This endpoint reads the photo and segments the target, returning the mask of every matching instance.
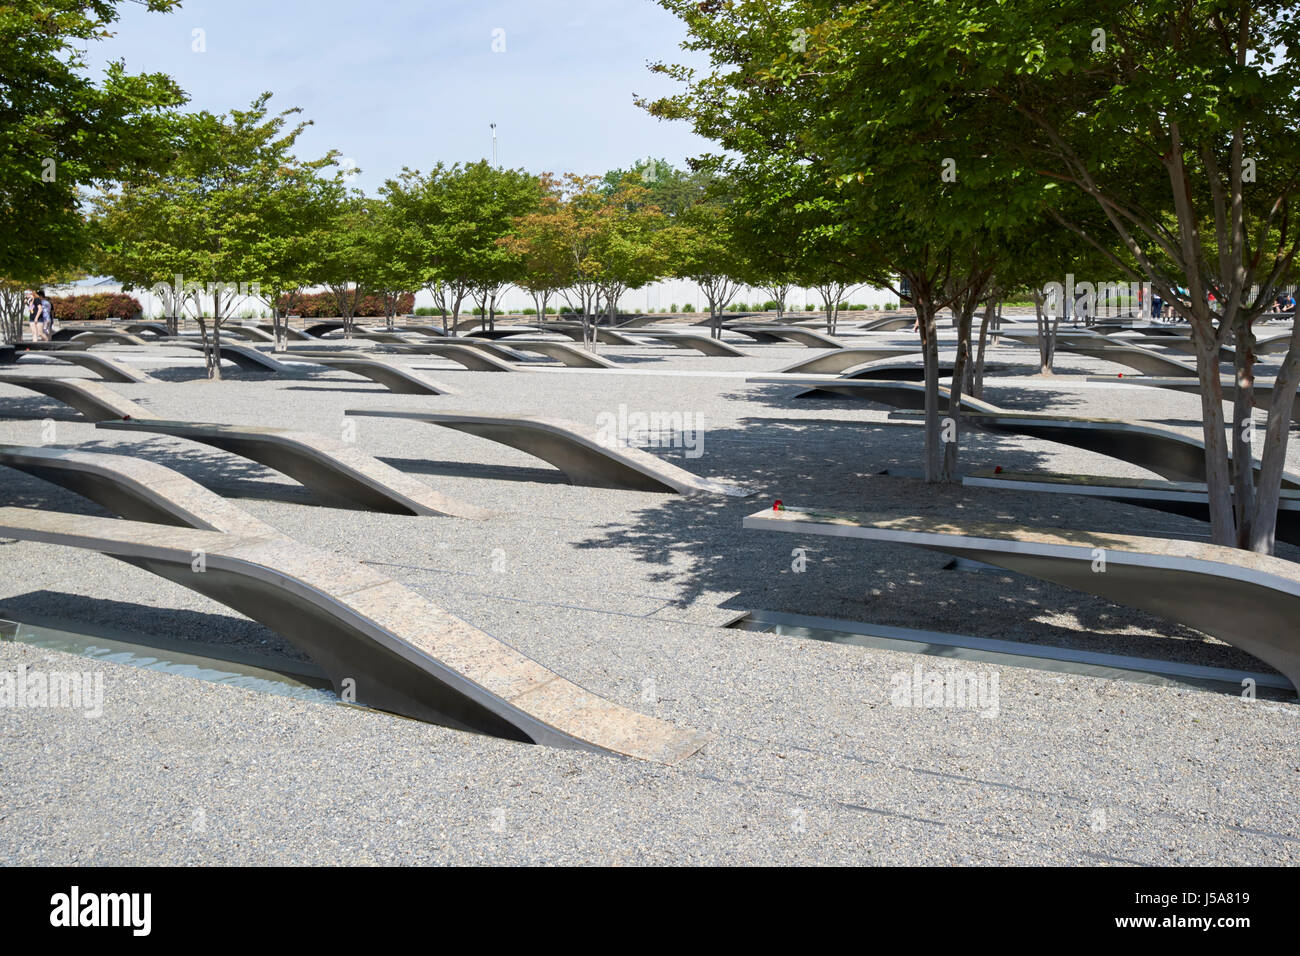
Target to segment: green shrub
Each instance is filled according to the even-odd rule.
[[[291,303],[287,296],[277,300],[277,306],[284,315],[290,313],[307,318],[334,318],[340,314],[335,296],[328,292],[297,295]],[[359,301],[355,314],[356,317],[381,317],[385,315],[383,297],[378,295],[366,295]],[[398,298],[396,314],[411,314],[414,310],[414,293],[404,293]]]
[[[522,310],[522,314],[527,315],[533,316],[537,315],[537,310],[533,307],[527,307]]]
[[[549,315],[554,315],[558,313],[556,307],[552,307],[548,306],[545,311]]]
[[[864,304],[854,304],[849,307],[850,311],[863,311],[867,309],[867,306]]]
[[[101,292],[79,295],[57,297],[49,296],[52,305],[54,318],[60,322],[102,320],[113,318],[133,319],[140,316],[143,311],[141,304],[135,297],[124,293]]]
[[[679,312],[678,304],[674,303],[670,305],[669,310],[670,313],[675,313]]]
[[[812,304],[807,304],[805,307],[805,311],[811,312],[815,310],[815,306]]]
[[[776,310],[780,307],[779,303],[774,300],[768,300],[762,304],[762,311],[772,311]]]
[[[884,307],[885,311],[893,311],[898,308],[897,304],[893,303],[886,303]]]
[[[419,316],[432,316],[441,314],[434,307],[420,307],[415,309],[414,315]]]
[[[684,313],[694,313],[695,309],[693,305],[689,304],[685,304],[681,311]]]

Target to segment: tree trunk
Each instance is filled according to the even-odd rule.
[[[994,299],[990,298],[987,302],[985,312],[981,324],[977,356],[971,381],[970,393],[973,398],[982,399],[983,395],[984,371],[987,339],[989,330],[994,314]]]
[[[1035,306],[1037,335],[1040,355],[1040,374],[1049,375],[1053,373],[1056,333],[1060,318],[1059,312],[1054,316],[1048,314],[1044,309],[1045,297],[1041,291],[1036,290],[1031,293]]]
[[[1273,550],[1281,482],[1284,469],[1292,416],[1292,407],[1297,398],[1297,390],[1300,386],[1300,321],[1293,324],[1288,351],[1275,377],[1273,395],[1268,414],[1252,527],[1252,535],[1248,545],[1252,551],[1271,554]]]
[[[1253,536],[1252,529],[1255,512],[1255,481],[1252,464],[1254,457],[1254,372],[1253,337],[1248,323],[1243,322],[1237,327],[1235,340],[1236,350],[1235,366],[1236,386],[1233,408],[1233,427],[1232,458],[1236,466],[1233,470],[1233,499],[1236,528],[1237,547],[1247,548]]]
[[[279,353],[287,351],[287,318],[282,319],[278,307],[273,304],[272,309],[273,334],[274,340],[273,351]]]
[[[1207,489],[1211,523],[1211,538],[1213,543],[1231,547],[1237,542],[1231,490],[1232,486],[1225,432],[1225,419],[1222,406],[1222,390],[1219,367],[1219,350],[1213,327],[1207,322],[1194,322],[1192,335],[1195,346],[1201,396]]]
[[[924,361],[925,387],[925,425],[924,480],[928,483],[935,483],[941,480],[942,457],[941,442],[941,424],[939,404],[937,330],[933,305],[926,296],[916,294],[914,301],[918,318]]]
[[[949,417],[951,421],[951,427],[945,422],[943,458],[941,479],[946,482],[955,481],[960,438],[962,386],[970,358],[970,345],[973,314],[977,303],[972,297],[966,297],[959,307],[954,303],[954,309],[958,309],[957,320],[958,344],[950,390]],[[937,365],[936,361],[936,396],[937,392]],[[937,360],[937,345],[935,351]]]

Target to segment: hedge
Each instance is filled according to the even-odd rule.
[[[88,294],[57,297],[50,297],[53,307],[54,318],[61,322],[76,322],[94,320],[105,320],[111,318],[131,319],[140,316],[143,311],[141,304],[135,297],[124,293],[101,292]]]
[[[340,315],[337,300],[330,292],[303,294],[295,297],[291,305],[287,298],[283,297],[276,303],[282,314],[288,313],[306,318],[336,318]],[[383,297],[378,295],[366,295],[359,301],[355,316],[360,317],[381,317],[385,315]],[[405,293],[398,298],[396,314],[401,315],[414,313],[414,293]]]

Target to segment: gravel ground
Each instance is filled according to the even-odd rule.
[[[30,668],[103,671],[106,709],[96,720],[68,710],[0,709],[5,765],[19,768],[0,793],[0,863],[168,863],[1293,863],[1300,859],[1294,700],[1245,701],[1232,694],[1011,667],[964,665],[1000,674],[999,712],[890,706],[893,674],[946,667],[935,658],[722,628],[745,610],[781,611],[1261,671],[1263,663],[1197,631],[1018,575],[943,570],[944,556],[898,547],[741,531],[740,519],[780,498],[789,503],[1204,539],[1208,526],[1190,519],[1086,499],[924,486],[918,479],[921,432],[853,399],[793,399],[793,388],[744,382],[819,352],[736,341],[748,358],[713,358],[665,347],[600,347],[620,371],[565,371],[539,363],[526,376],[471,372],[433,357],[401,360],[458,393],[435,398],[398,395],[347,373],[301,366],[291,379],[231,372],[223,384],[205,382],[191,353],[146,360],[126,350],[104,351],[168,381],[110,387],[166,418],[303,428],[337,437],[352,422],[357,446],[455,497],[499,512],[487,521],[383,515],[319,507],[296,482],[256,465],[181,439],[97,430],[46,398],[0,384],[0,441],[21,444],[52,443],[145,455],[190,475],[302,542],[367,562],[576,682],[619,703],[714,735],[705,750],[674,768],[497,741],[347,707],[285,698],[8,643],[0,645],[0,672]],[[671,447],[652,450],[701,475],[739,480],[757,491],[750,499],[704,499],[572,487],[536,458],[459,432],[392,420],[343,417],[345,409],[429,407],[544,415],[595,425],[601,412],[689,412],[704,428],[701,458]],[[26,543],[0,543],[0,619],[62,621],[298,657],[278,636],[197,594],[101,555]],[[1178,392],[1084,383],[1078,376],[1114,373],[1104,362],[1061,354],[1056,378],[1036,378],[1036,350],[1009,346],[989,355],[1013,367],[987,384],[986,399],[1010,407],[1167,422],[1197,433],[1198,399]],[[1150,477],[1139,469],[1070,447],[973,434],[963,440],[962,466]],[[6,472],[0,503],[101,515],[95,504],[23,474]],[[908,336],[841,333],[850,345],[905,345]],[[81,369],[31,362],[31,372],[89,378]],[[807,548],[807,572],[791,571],[793,547]]]

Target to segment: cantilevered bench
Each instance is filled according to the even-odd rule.
[[[1161,425],[1110,419],[1091,419],[1007,410],[983,401],[962,397],[962,419],[970,426],[988,431],[1027,436],[1073,446],[1134,464],[1170,480],[1201,482],[1206,481],[1203,442]],[[862,381],[844,381],[831,379],[831,390],[906,410],[889,417],[909,420],[924,409],[924,387],[922,383]],[[1284,472],[1283,487],[1300,488],[1300,476]],[[941,413],[946,414],[950,399],[949,389],[939,386]]]
[[[1207,486],[1203,483],[1061,474],[1048,472],[1009,472],[992,469],[981,469],[963,478],[963,486],[994,488],[1018,493],[1026,491],[1074,495],[1139,506],[1210,522]],[[1300,545],[1300,490],[1283,489],[1280,494],[1277,522],[1277,539]]]
[[[0,375],[0,384],[5,384],[38,392],[74,408],[90,422],[107,419],[148,418],[152,415],[149,410],[119,395],[100,382],[86,379],[68,379],[5,373]]]
[[[1082,346],[1111,346],[1115,341],[1100,334],[1084,329],[1058,329],[1054,336],[1058,347],[1063,343],[1078,344]],[[991,334],[1014,344],[1037,347],[1040,337],[1036,328],[1024,329],[1009,328],[996,331]]]
[[[345,327],[343,321],[328,321],[316,323],[304,329],[304,333],[314,338],[322,337],[332,332],[341,330]]]
[[[394,393],[434,395],[451,394],[449,389],[396,364],[377,357],[354,354],[293,351],[286,360],[303,362],[337,369],[367,378],[380,384]]]
[[[894,331],[908,329],[915,323],[915,317],[894,317],[886,316],[862,323],[857,327],[861,331]]]
[[[868,363],[888,359],[900,359],[910,356],[920,357],[923,353],[917,348],[841,348],[812,358],[799,361],[789,366],[778,370],[776,374],[835,374]]]
[[[743,357],[746,353],[723,341],[707,336],[689,333],[637,330],[636,335],[656,340],[681,349],[692,349],[708,356]]]
[[[111,336],[134,336],[126,326],[113,326],[102,324],[87,325],[73,324],[71,325],[64,325],[58,330],[52,333],[52,341],[57,342],[69,342],[80,336],[93,333],[105,333]],[[97,343],[87,342],[82,345],[84,346]]]
[[[100,355],[88,351],[74,350],[54,350],[52,351],[39,353],[51,360],[80,366],[96,373],[101,380],[109,382],[137,384],[156,383],[160,380],[146,373]]]
[[[0,508],[0,533],[11,538],[94,551],[119,558],[215,600],[281,634],[323,668],[341,694],[346,690],[358,703],[408,717],[518,741],[612,753],[671,765],[697,751],[708,738],[626,709],[584,690],[370,567],[299,544],[283,536],[231,534],[19,508]],[[194,555],[203,555],[203,570],[193,570]]]
[[[285,323],[282,328],[286,334],[286,340],[305,341],[315,341],[317,337],[299,329],[294,328]],[[274,342],[275,328],[273,323],[257,323],[254,327],[267,334]]]
[[[1058,350],[1087,356],[1131,367],[1148,375],[1179,376],[1197,376],[1196,366],[1145,348],[1115,343],[1108,343],[1097,346],[1083,345],[1079,339],[1058,342]]]
[[[139,336],[122,331],[110,329],[99,329],[91,331],[81,332],[73,336],[71,340],[83,343],[89,346],[107,344],[132,345],[140,346],[149,344],[149,341]]]
[[[921,517],[891,518],[880,515],[790,509],[761,511],[744,519],[745,529],[852,538],[911,545],[1012,570],[1158,615],[1214,636],[1269,663],[1300,689],[1300,634],[1294,625],[1300,612],[1300,565],[1278,558],[1205,543],[1108,533],[1051,529],[1030,529],[1008,524],[949,523],[939,519]],[[1104,560],[1104,571],[1098,570],[1099,554]]]
[[[124,324],[121,328],[126,332],[137,335],[151,334],[157,337],[166,337],[171,334],[167,327],[164,323],[152,322],[137,322]]]
[[[963,422],[988,431],[1032,437],[1078,447],[1140,466],[1169,480],[1205,482],[1203,442],[1161,425],[1109,419],[1089,419],[1009,410],[963,394],[961,405]],[[789,377],[760,376],[746,379],[747,383],[804,385],[913,412],[924,412],[925,392],[924,383],[915,382],[807,378],[791,381]],[[950,402],[950,389],[939,385],[940,411],[946,415]],[[1300,489],[1300,476],[1284,473],[1283,486]],[[911,415],[890,416],[909,420]]]
[[[574,485],[684,494],[704,493],[743,497],[753,492],[730,483],[701,477],[637,448],[603,442],[596,429],[570,421],[521,416],[375,409],[351,409],[345,415],[415,420],[442,426],[502,443],[548,462],[564,473]]]
[[[231,362],[243,371],[281,373],[287,371],[286,366],[252,347],[223,343],[220,347],[220,359]],[[174,338],[161,343],[162,345],[204,350],[204,344],[200,342],[192,342]]]
[[[854,379],[841,377],[783,376],[769,375],[746,378],[746,384],[774,384],[800,386],[806,389],[794,397],[803,397],[818,392],[825,392],[875,402],[895,408],[924,411],[925,391],[923,383],[898,380]],[[1000,411],[999,406],[963,394],[961,406],[964,411]],[[950,389],[939,385],[940,407],[946,413],[950,399]],[[951,366],[947,372],[951,376]],[[940,375],[944,374],[941,366]]]
[[[25,341],[20,343],[16,346],[25,352],[50,351],[86,351],[90,347],[85,343],[72,341],[69,339],[40,342]]]
[[[237,324],[224,324],[220,327],[223,338],[228,335],[249,341],[260,342],[274,342],[274,335],[256,326]]]
[[[536,335],[536,329],[532,326],[497,326],[496,328],[480,329],[466,331],[461,338],[473,338],[489,340],[496,340],[508,338],[520,335]]]
[[[629,346],[638,346],[646,343],[616,330],[601,326],[592,326],[595,340],[603,344]],[[580,323],[548,323],[544,326],[536,326],[534,331],[552,332],[566,336],[575,341],[584,341],[583,329]],[[639,330],[635,334],[642,335],[647,334]]]
[[[417,480],[361,452],[349,444],[312,433],[281,429],[145,419],[141,420],[100,422],[98,427],[170,435],[205,444],[258,463],[293,478],[313,492],[324,503],[343,508],[412,515],[437,515],[477,519],[489,516],[490,512],[451,499]]]
[[[49,446],[31,447],[0,445],[0,464],[25,472],[90,499],[116,515],[131,520],[237,534],[263,535],[276,533],[273,528],[178,472],[148,460],[124,455],[99,453]]]
[[[1170,480],[1200,482],[1206,481],[1204,444],[1201,440],[1184,435],[1173,429],[1154,424],[1108,419],[1088,419],[999,409],[964,413],[963,420],[972,426],[990,431],[1027,436],[1074,446],[1129,462]],[[1300,489],[1300,476],[1284,472],[1282,480],[1283,487]]]
[[[423,335],[429,337],[444,338],[448,335],[440,327],[428,325],[405,325],[395,327],[396,331]]]
[[[533,352],[558,361],[567,367],[618,369],[619,365],[589,351],[578,349],[562,342],[523,340],[513,338],[508,341],[511,349],[527,352]]]
[[[761,342],[791,342],[811,348],[827,348],[840,349],[845,348],[844,343],[826,334],[814,330],[789,326],[754,326],[728,325],[728,330],[747,335]]]
[[[431,355],[451,360],[473,371],[504,372],[521,371],[518,367],[481,348],[448,341],[448,342],[409,343],[389,348],[394,354],[412,355]]]
[[[510,340],[510,347],[488,339],[457,336],[454,341],[445,339],[433,342],[415,343],[418,347],[425,344],[442,345],[454,345],[458,347],[473,349],[489,355],[508,363],[519,362],[527,357],[513,350],[514,339]]]
[[[1091,329],[1107,336],[1127,332],[1132,332],[1149,335],[1160,335],[1172,337],[1182,336],[1186,338],[1190,333],[1190,327],[1183,324],[1173,324],[1158,322],[1135,322],[1131,320],[1100,320],[1093,323]]]
[[[330,335],[325,337],[325,341],[345,341],[350,338],[352,340],[371,341],[386,344],[405,344],[410,340],[395,331],[364,329],[354,329],[350,336],[338,335]]]
[[[723,323],[724,330],[737,332],[760,344],[783,344],[789,340],[768,331],[766,326],[762,325],[749,326],[743,325],[732,325]]]
[[[1144,376],[1125,379],[1115,379],[1107,377],[1089,376],[1085,381],[1092,382],[1151,387],[1179,391],[1200,396],[1201,386],[1198,378],[1166,378],[1151,376]],[[1273,399],[1275,379],[1270,378],[1264,379],[1256,378],[1253,385],[1254,403],[1255,407],[1268,407]],[[1230,380],[1223,380],[1221,384],[1224,401],[1234,401],[1236,394],[1235,383]],[[1300,401],[1293,401],[1291,415],[1293,423],[1300,424]]]

